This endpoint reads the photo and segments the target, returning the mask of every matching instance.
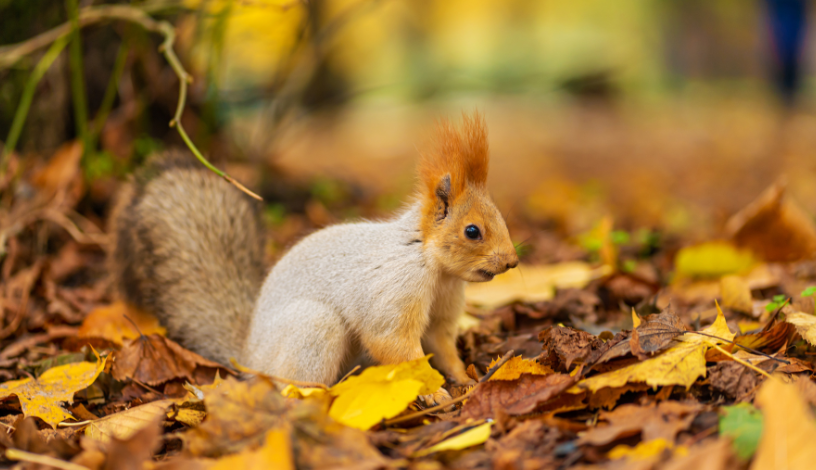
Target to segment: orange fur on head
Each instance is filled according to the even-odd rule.
[[[483,188],[486,183],[489,159],[488,152],[487,133],[483,117],[480,113],[476,112],[470,117],[463,113],[463,125],[460,131],[448,121],[441,121],[438,126],[436,148],[431,152],[423,152],[419,167],[419,175],[424,197],[428,200],[435,200],[437,187],[446,175],[450,175],[452,200],[462,194],[468,184],[478,188]]]

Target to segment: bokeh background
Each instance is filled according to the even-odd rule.
[[[488,123],[492,153],[490,187],[518,242],[530,240],[527,255],[545,262],[573,256],[555,239],[577,241],[604,218],[633,236],[682,234],[685,241],[717,238],[729,217],[774,182],[786,181],[789,194],[811,214],[816,213],[816,133],[814,72],[815,43],[808,29],[815,10],[806,0],[634,0],[630,1],[478,0],[152,0],[128,3],[176,26],[176,51],[193,78],[182,121],[193,140],[211,160],[265,198],[267,222],[275,228],[270,250],[274,254],[299,234],[341,219],[382,216],[398,208],[413,186],[413,165],[439,119],[458,120],[462,112],[481,111]],[[106,203],[119,181],[153,151],[185,145],[169,124],[177,103],[178,79],[157,49],[162,38],[128,22],[109,22],[82,29],[82,57],[88,116],[101,120],[98,141],[84,151],[83,168],[91,185],[83,204],[95,208],[101,225]],[[63,53],[40,81],[16,151],[27,162],[46,161],[64,143],[78,137],[68,53]],[[68,20],[63,0],[0,0],[0,45],[19,43]],[[28,76],[40,55],[35,54],[0,71],[0,138],[6,137]],[[107,89],[114,91],[109,113],[102,114]],[[109,2],[82,0],[80,9]]]

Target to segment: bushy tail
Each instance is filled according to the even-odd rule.
[[[230,357],[239,358],[255,303],[265,272],[263,257],[263,233],[257,203],[226,182],[202,167],[189,155],[178,152],[158,156],[136,174],[119,192],[111,219],[111,231],[116,241],[110,257],[110,265],[118,292],[123,299],[158,316],[168,331],[168,335],[186,347],[210,359],[227,364]]]

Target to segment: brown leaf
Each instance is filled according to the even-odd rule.
[[[601,357],[597,362],[602,363],[632,353],[642,360],[670,346],[675,337],[682,335],[686,331],[686,327],[682,322],[669,308],[656,315],[650,315],[643,320],[640,326],[631,332],[628,341],[620,341],[613,345]]]
[[[480,419],[493,417],[500,408],[510,415],[520,415],[532,412],[540,405],[556,397],[576,383],[576,378],[565,374],[554,374],[543,376],[537,375],[523,374],[519,379],[511,381],[501,381],[481,383],[462,409],[461,419]]]
[[[150,461],[153,454],[157,449],[161,442],[160,435],[161,429],[160,418],[143,427],[127,439],[122,440],[112,437],[107,446],[108,455],[104,469],[107,470],[142,470],[146,462]]]
[[[604,343],[595,336],[583,331],[561,326],[553,326],[539,333],[539,340],[543,342],[543,349],[556,357],[565,364],[565,369],[569,369],[573,361],[586,359],[592,353],[599,350],[603,347]]]
[[[524,462],[524,468],[554,468],[556,463],[553,451],[563,434],[559,429],[539,420],[528,420],[518,425],[504,436],[495,440],[489,440],[485,445],[485,449],[491,452],[491,457],[493,468],[517,468],[517,462]]]
[[[718,438],[693,447],[689,451],[688,455],[673,458],[660,469],[664,470],[722,470],[736,468],[737,463],[732,448],[731,442],[726,438]]]
[[[600,446],[609,444],[618,439],[640,434],[643,441],[648,441],[660,438],[673,442],[677,433],[688,428],[700,409],[699,405],[667,401],[657,405],[641,406],[628,404],[620,406],[612,411],[600,413],[599,419],[608,422],[604,427],[600,425],[589,430],[579,439],[579,443]]]
[[[168,338],[155,334],[128,341],[121,350],[116,352],[112,370],[113,377],[120,381],[131,378],[150,385],[157,385],[171,380],[180,378],[195,383],[194,371],[199,367],[220,368],[224,371],[229,371],[220,365],[182,347]]]

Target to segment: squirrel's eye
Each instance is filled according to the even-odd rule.
[[[481,234],[479,228],[474,225],[470,224],[472,225],[468,225],[465,229],[465,233],[466,237],[472,240],[476,240],[480,238]]]

